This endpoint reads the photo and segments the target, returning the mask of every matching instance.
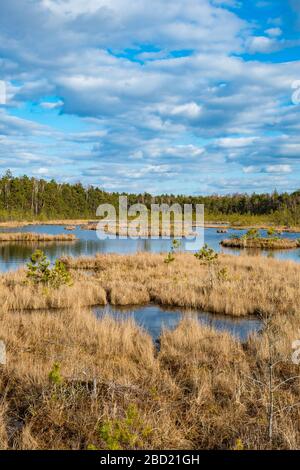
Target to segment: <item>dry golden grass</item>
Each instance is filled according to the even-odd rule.
[[[148,290],[146,286],[142,285],[136,285],[136,282],[126,282],[121,287],[119,282],[111,282],[105,286],[109,303],[116,306],[137,305],[148,303],[151,301],[151,298]]]
[[[8,447],[8,439],[7,432],[5,424],[6,410],[7,412],[7,406],[4,398],[1,398],[0,405],[0,450],[6,450]]]
[[[100,255],[94,258],[70,259],[64,260],[72,270],[73,286],[53,289],[26,284],[26,270],[0,275],[0,338],[7,346],[7,364],[0,367],[0,449],[85,449],[92,445],[99,449],[185,449],[300,449],[300,367],[292,363],[292,342],[300,338],[300,319],[298,305],[300,266],[292,262],[281,262],[267,258],[220,256],[218,264],[212,267],[204,266],[191,254],[176,254],[174,263],[164,264],[164,255],[138,254],[133,256]],[[160,351],[156,350],[150,336],[125,317],[121,322],[108,317],[98,320],[84,305],[104,304],[108,301],[117,305],[146,302],[154,300],[163,304],[191,307],[237,315],[262,312],[266,329],[242,344],[228,334],[218,332],[187,316],[174,331],[164,331],[160,339]],[[272,440],[268,436],[270,391],[270,362],[273,376],[272,393],[274,403]],[[54,363],[59,369],[54,376]],[[103,431],[109,429],[110,439]]]
[[[73,284],[70,286],[63,285],[56,289],[42,285],[34,285],[29,282],[26,277],[26,271],[22,269],[18,271],[5,274],[0,276],[0,307],[11,310],[54,309],[76,307],[81,306],[106,305],[106,292],[99,284],[94,282],[88,275],[78,273],[73,275]]]
[[[107,316],[99,321],[90,310],[77,308],[69,310],[21,312],[5,312],[1,318],[1,339],[5,341],[8,350],[7,357],[7,371],[16,373],[16,377],[21,378],[27,375],[35,378],[38,383],[45,383],[54,362],[63,360],[62,365],[62,375],[70,379],[77,378],[85,380],[86,376],[100,376],[106,380],[115,380],[116,372],[120,381],[123,377],[125,381],[131,378],[137,378],[146,372],[147,366],[152,367],[154,359],[153,352],[154,347],[151,338],[144,333],[140,332],[137,326],[131,321],[118,322]],[[129,358],[132,362],[131,369],[126,366]]]
[[[266,238],[260,237],[258,238],[235,238],[222,240],[220,243],[223,247],[238,248],[252,248],[281,250],[284,249],[294,249],[300,246],[298,240],[294,240],[285,238]]]
[[[164,263],[165,255],[139,253],[135,255],[122,256],[116,255],[98,255],[93,258],[67,258],[63,260],[72,272],[73,287],[63,286],[57,289],[43,286],[34,286],[27,283],[25,270],[0,275],[0,306],[13,310],[59,308],[67,308],[80,306],[103,305],[109,302],[115,305],[136,305],[152,301],[162,305],[200,309],[205,311],[238,316],[273,312],[274,303],[278,314],[296,313],[298,308],[298,294],[300,286],[300,265],[293,262],[284,262],[262,257],[220,255],[218,264],[212,267],[201,264],[192,254],[176,254],[175,261],[169,264]]]
[[[296,312],[298,308],[298,294],[300,286],[300,265],[291,261],[285,262],[262,257],[220,255],[218,265],[212,268],[202,264],[191,254],[176,253],[175,261],[169,264],[164,263],[165,255],[140,253],[135,255],[122,256],[118,255],[98,255],[92,258],[67,258],[63,260],[72,270],[88,270],[93,272],[92,281],[98,284],[108,293],[108,297],[115,305],[133,305],[150,300],[163,305],[202,309],[206,311],[239,316],[272,311],[275,302],[279,313]]]
[[[42,221],[44,220],[12,221],[0,221],[0,229],[1,227],[8,228],[12,228],[28,226],[33,225],[73,225],[78,226],[80,225],[91,222],[85,219],[52,219],[54,220],[50,220]],[[93,222],[97,222],[96,220],[94,221],[90,221]]]
[[[73,241],[77,238],[72,234],[58,234],[54,235],[38,233],[14,232],[9,232],[5,233],[0,233],[0,242],[54,242],[52,241],[67,242]]]
[[[101,421],[124,414],[126,408],[135,399],[138,406],[146,398],[151,400],[150,390],[153,376],[157,376],[159,367],[154,354],[154,346],[150,337],[141,331],[131,321],[117,322],[107,317],[98,321],[91,312],[79,310],[65,311],[58,312],[2,313],[0,325],[1,337],[7,344],[7,367],[0,369],[0,393],[4,398],[0,419],[0,440],[2,447],[51,449],[72,448],[86,448],[88,444],[100,442],[98,427]],[[61,363],[61,372],[64,382],[60,387],[49,383],[49,374],[55,362]],[[6,431],[12,423],[15,419],[14,439],[5,439]],[[168,428],[155,438],[161,443],[163,438],[171,442],[173,435],[166,436]],[[163,421],[154,412],[152,418],[152,426],[156,426],[155,419],[163,426]],[[98,382],[94,390],[94,378]],[[159,414],[159,403],[155,407]]]
[[[263,333],[262,337],[254,336],[244,345],[240,345],[227,334],[222,334],[198,325],[193,321],[182,322],[173,333],[167,332],[162,338],[161,360],[172,371],[181,387],[185,386],[189,407],[185,417],[189,425],[191,435],[197,448],[234,448],[238,439],[246,449],[281,448],[300,448],[299,399],[300,392],[299,367],[291,363],[291,344],[296,335],[282,322],[282,318],[274,317],[272,321],[280,327],[273,340],[277,363],[273,368],[274,380],[273,388],[278,387],[274,394],[274,418],[272,444],[267,438],[269,395],[268,381],[269,377],[269,342],[267,332]],[[299,327],[299,317],[291,317],[289,323],[294,329]],[[280,388],[279,384],[292,376],[295,377]]]
[[[80,226],[81,229],[84,230],[89,230],[96,231],[98,226],[98,222],[88,222],[90,223],[86,223]]]
[[[123,236],[127,237],[131,234],[133,236],[137,236],[144,238],[150,238],[153,234],[153,232],[150,221],[148,228],[144,228],[143,225],[135,227],[131,227],[130,225],[126,224],[122,225],[118,224],[114,227],[105,226],[104,229],[105,232],[118,236]],[[168,223],[164,225],[165,224],[160,223],[156,229],[156,237],[188,237],[189,235],[198,236],[197,232],[193,232],[190,230],[184,230],[183,224],[179,223],[179,224]],[[98,224],[89,224],[90,230],[97,230]]]
[[[268,416],[268,337],[266,332],[260,337],[253,336],[244,346],[226,333],[219,333],[187,317],[173,332],[166,331],[162,334],[160,352],[156,352],[150,337],[136,326],[131,320],[117,321],[107,317],[98,320],[88,311],[79,309],[51,312],[14,313],[2,310],[0,316],[0,337],[7,344],[7,365],[0,370],[0,448],[27,449],[85,449],[91,444],[100,449],[111,448],[112,443],[107,441],[100,430],[108,423],[124,430],[126,435],[117,439],[118,447],[124,449],[140,448],[145,449],[230,449],[234,448],[257,449],[275,448],[282,449],[300,448],[299,378],[295,378],[274,391],[275,416],[272,442],[267,438]],[[276,315],[271,322],[278,327],[275,348],[281,359],[273,369],[275,384],[299,374],[299,367],[291,363],[291,344],[300,325],[299,316],[291,316],[288,323]],[[54,363],[59,363],[61,383],[50,383],[49,375]],[[125,416],[133,406],[135,419],[128,424]]]

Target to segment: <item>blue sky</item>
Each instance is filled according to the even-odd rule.
[[[0,174],[9,167],[15,175],[26,174],[65,181],[96,185],[110,191],[199,194],[247,192],[292,191],[300,188],[300,105],[292,96],[300,86],[300,0],[137,0],[23,0],[21,9],[19,0],[1,0],[0,23],[0,80],[6,84],[6,103],[0,106]]]

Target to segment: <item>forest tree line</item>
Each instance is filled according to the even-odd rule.
[[[300,224],[300,191],[290,193],[279,193],[275,191],[270,194],[236,194],[224,195],[192,196],[165,194],[154,196],[148,193],[139,194],[113,193],[107,192],[97,187],[91,186],[85,187],[80,183],[71,184],[67,183],[59,183],[54,180],[48,181],[27,176],[15,177],[8,170],[0,179],[0,220],[44,219],[75,218],[95,218],[97,207],[103,203],[110,203],[118,208],[118,198],[120,194],[128,196],[128,204],[142,203],[149,207],[153,203],[160,204],[164,203],[171,204],[175,203],[184,204],[204,204],[206,217],[215,218],[236,216],[237,220],[239,216],[267,216],[268,220],[287,225]]]

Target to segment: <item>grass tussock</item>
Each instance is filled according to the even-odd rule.
[[[28,226],[35,225],[72,225],[79,226],[85,223],[89,223],[90,221],[86,219],[61,219],[39,220],[31,219],[29,220],[20,220],[18,221],[14,220],[4,221],[0,221],[0,227],[7,228],[12,228]]]
[[[107,317],[98,320],[88,311],[80,309],[51,312],[14,313],[2,310],[0,316],[0,335],[7,345],[7,365],[0,369],[0,445],[1,449],[184,449],[295,449],[300,448],[299,367],[291,363],[291,344],[300,325],[299,316],[290,315],[288,323],[278,316],[271,318],[274,335],[271,345],[276,363],[273,368],[274,408],[271,440],[268,434],[269,420],[269,391],[268,387],[270,338],[268,329],[260,337],[254,336],[245,344],[241,344],[228,334],[217,332],[188,317],[173,331],[164,331],[161,338],[160,351],[156,352],[150,337],[130,320],[117,321]]]
[[[89,270],[92,274],[91,279],[106,291],[109,299],[116,305],[133,305],[150,300],[163,305],[190,308],[196,308],[211,312],[240,316],[252,314],[259,312],[272,312],[275,303],[277,313],[296,312],[298,308],[297,298],[300,285],[300,265],[293,262],[285,262],[262,257],[235,256],[223,255],[219,256],[217,265],[211,266],[203,264],[191,254],[176,253],[174,261],[168,264],[164,263],[165,255],[140,253],[135,255],[122,256],[118,255],[98,255],[92,258],[67,258],[63,260],[71,270]]]
[[[222,240],[220,243],[223,247],[236,248],[248,248],[271,249],[280,249],[278,250],[287,249],[292,249],[299,248],[300,244],[298,240],[294,240],[285,238],[266,238],[261,237],[257,238],[235,238]]]
[[[92,222],[88,223],[84,223],[86,224],[80,226],[81,229],[83,230],[87,230],[96,231],[98,227],[98,222]]]
[[[86,275],[78,273],[74,276],[72,285],[62,285],[56,289],[46,285],[39,285],[33,284],[27,279],[25,270],[21,270],[5,274],[0,276],[0,307],[9,310],[28,310],[68,308],[73,307],[99,305],[104,305],[107,303],[105,290]]]
[[[232,256],[220,255],[217,263],[212,265],[204,264],[191,254],[176,253],[173,261],[167,264],[165,255],[140,253],[135,255],[122,256],[118,255],[98,255],[92,258],[66,258],[62,261],[71,272],[72,285],[61,285],[56,288],[42,284],[33,285],[27,277],[25,270],[0,275],[0,307],[16,310],[58,308],[112,304],[121,306],[142,304],[151,301],[161,305],[188,308],[195,308],[210,312],[239,316],[244,316],[261,312],[272,313],[276,304],[276,313],[284,315],[298,311],[298,295],[300,284],[300,265],[293,262],[284,262],[263,257]]]
[[[140,237],[148,239],[153,235],[151,225],[146,229],[140,226],[133,228],[126,224],[123,225],[117,224],[116,227],[104,227],[104,232],[112,234],[116,236],[124,236],[126,237],[133,233],[134,236],[138,235]],[[173,223],[164,225],[165,224],[160,223],[156,230],[156,236],[161,237],[178,237],[183,238],[191,235],[197,236],[197,232],[185,231],[183,225],[181,224],[174,225]],[[96,223],[96,227],[94,230],[98,229]]]
[[[116,224],[115,227],[104,226],[103,228],[106,233],[112,234],[116,236],[128,236],[131,229],[135,235],[137,234],[141,237],[148,238],[152,235],[151,231],[151,227],[145,229],[142,227],[135,229],[130,228],[129,224]],[[168,236],[186,236],[190,235],[190,232],[184,232],[181,224],[174,226],[174,224],[168,225],[165,228],[161,223],[157,230],[157,236],[161,237]],[[94,231],[98,230],[99,222],[91,222],[83,225],[81,227],[82,230],[89,230]]]
[[[5,233],[0,233],[0,242],[51,242],[55,241],[64,242],[70,242],[76,239],[75,235],[71,234],[59,234],[53,235],[40,233],[14,232],[9,232]]]

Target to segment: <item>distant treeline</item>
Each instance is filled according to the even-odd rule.
[[[93,186],[84,187],[81,183],[70,184],[66,183],[59,183],[53,180],[48,181],[27,176],[15,177],[8,170],[0,179],[0,220],[6,220],[15,219],[22,220],[26,219],[95,218],[96,210],[101,203],[111,203],[117,207],[120,193],[109,193]],[[184,204],[204,204],[206,215],[211,220],[232,220],[236,221],[249,219],[266,220],[279,224],[290,225],[300,224],[300,190],[291,194],[285,193],[280,194],[275,191],[271,194],[234,194],[222,196],[218,195],[202,196],[190,196],[167,194],[153,196],[149,193],[137,194],[121,194],[128,195],[128,204],[143,203],[149,207],[153,203],[160,204],[164,203],[171,204],[175,203]]]

